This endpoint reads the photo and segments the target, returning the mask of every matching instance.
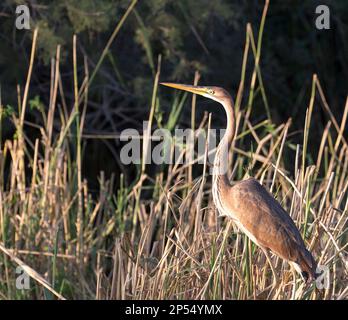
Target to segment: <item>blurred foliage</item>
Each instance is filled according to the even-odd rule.
[[[257,37],[264,1],[198,0],[140,0],[117,36],[90,89],[88,109],[93,115],[85,127],[94,131],[120,132],[124,127],[134,127],[148,116],[154,77],[157,66],[158,56],[162,55],[161,80],[192,82],[196,69],[202,74],[201,83],[224,86],[235,96],[239,84],[245,40],[246,23],[251,22],[255,38]],[[348,76],[347,58],[348,54],[347,31],[348,21],[348,4],[345,0],[329,1],[316,1],[285,0],[271,2],[266,21],[262,46],[261,69],[272,115],[277,122],[285,121],[289,117],[293,118],[294,128],[303,129],[305,109],[308,105],[312,73],[317,73],[334,114],[340,119],[347,92],[346,80]],[[16,30],[14,26],[16,4],[29,4],[31,15],[31,27],[39,26],[38,55],[35,65],[30,91],[31,97],[39,96],[32,105],[48,106],[50,82],[50,60],[55,54],[57,44],[62,44],[61,65],[61,74],[67,101],[73,105],[72,84],[72,37],[75,32],[78,36],[79,80],[84,78],[83,56],[87,56],[90,70],[94,68],[113,30],[130,4],[130,0],[43,0],[37,1],[5,0],[0,3],[0,34],[1,38],[0,59],[0,78],[3,104],[17,105],[17,82],[23,89],[26,78],[31,43],[32,31]],[[331,11],[331,30],[316,30],[314,22],[316,17],[315,9],[318,4],[328,4]],[[319,111],[314,125],[321,130],[326,121],[323,114]],[[262,106],[254,116],[258,121],[266,116]],[[248,85],[253,63],[250,55],[248,70]],[[223,114],[219,109],[220,125],[224,125]],[[255,99],[255,105],[263,103],[258,94]],[[191,117],[185,115],[183,125],[187,125]],[[165,108],[169,103],[162,102],[161,107]],[[183,108],[183,112],[189,114],[189,108]],[[161,91],[164,99],[170,98]]]

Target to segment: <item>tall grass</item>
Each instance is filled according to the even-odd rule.
[[[57,98],[65,105],[59,70],[60,47],[52,64],[50,102],[47,112],[43,114],[43,126],[35,126],[41,137],[33,141],[26,133],[24,125],[32,125],[25,120],[31,74],[33,70],[37,35],[35,30],[28,75],[23,97],[18,90],[19,112],[10,114],[18,134],[2,143],[0,153],[0,299],[284,299],[346,299],[348,295],[347,231],[348,209],[348,149],[344,131],[347,126],[348,99],[344,107],[341,124],[336,120],[329,107],[317,76],[313,76],[310,101],[305,116],[302,145],[291,144],[291,120],[279,125],[272,122],[261,74],[260,61],[262,35],[268,4],[267,0],[256,42],[251,27],[247,25],[241,80],[236,101],[237,136],[232,146],[230,175],[232,184],[244,178],[251,172],[265,187],[270,190],[294,220],[316,260],[330,269],[330,287],[319,291],[314,285],[306,286],[300,278],[291,272],[289,264],[272,255],[271,259],[281,280],[277,287],[272,286],[273,276],[264,254],[226,218],[217,218],[212,199],[207,150],[204,166],[196,167],[197,159],[189,163],[175,162],[171,165],[160,167],[154,175],[147,174],[145,160],[139,167],[137,179],[130,185],[125,185],[123,175],[107,177],[102,171],[99,176],[100,190],[98,197],[93,197],[81,172],[84,116],[88,102],[88,88],[119,29],[117,27],[90,78],[87,63],[83,80],[77,77],[76,40],[74,36],[74,105],[70,112],[65,108],[56,108]],[[149,127],[143,136],[143,144],[148,145],[155,112],[161,106],[158,91],[161,60],[159,58],[149,116]],[[312,132],[311,125],[312,115],[322,105],[328,120],[324,132]],[[266,119],[258,123],[252,122],[253,101],[260,92],[264,103]],[[19,264],[31,276],[30,290],[16,289],[16,268]],[[191,127],[209,130],[214,115],[205,116],[200,123],[195,120],[196,100],[193,96]],[[165,127],[174,128],[184,101],[176,99]],[[317,158],[312,160],[307,151],[312,137],[322,135]],[[254,67],[249,88],[247,84],[246,71],[250,54],[254,59]],[[294,153],[294,162],[291,171],[286,166],[286,155]],[[250,151],[245,148],[245,139],[253,141],[257,149]],[[181,157],[185,157],[190,151],[188,146],[181,146]],[[119,190],[113,194],[115,179],[119,179]],[[59,122],[60,131],[54,133],[54,122]],[[151,191],[151,199],[143,196],[144,190]],[[245,88],[249,89],[249,96],[243,98]],[[198,83],[200,76],[196,73],[194,83]],[[2,120],[4,108],[0,101],[1,113]],[[198,170],[202,170],[201,175],[193,175]]]

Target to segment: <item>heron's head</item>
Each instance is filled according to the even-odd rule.
[[[209,98],[218,102],[222,103],[227,99],[231,100],[231,97],[228,92],[224,89],[220,87],[210,86],[197,86],[181,84],[171,83],[165,83],[163,82],[159,84],[177,89],[186,91]]]

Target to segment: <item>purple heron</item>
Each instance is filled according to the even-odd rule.
[[[293,220],[276,199],[254,178],[250,178],[231,185],[227,173],[228,158],[223,155],[227,155],[235,134],[235,127],[234,106],[232,98],[227,91],[222,88],[213,86],[209,87],[203,86],[198,86],[170,83],[161,83],[162,85],[190,92],[219,102],[224,107],[227,118],[227,125],[225,133],[217,147],[214,161],[212,190],[214,203],[220,215],[229,217],[237,226],[242,231],[257,245],[263,250],[270,265],[276,282],[277,277],[267,252],[270,251],[290,263],[306,282],[310,282],[316,279],[316,263],[312,255],[306,248],[303,240]]]

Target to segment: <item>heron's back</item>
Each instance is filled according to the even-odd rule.
[[[221,193],[220,198],[224,211],[222,214],[230,216],[243,231],[258,245],[273,252],[284,259],[299,265],[302,271],[307,272],[311,277],[315,278],[315,272],[316,264],[311,254],[306,248],[303,240],[294,222],[286,211],[282,207],[276,199],[254,178],[242,181],[232,187],[224,188]]]

